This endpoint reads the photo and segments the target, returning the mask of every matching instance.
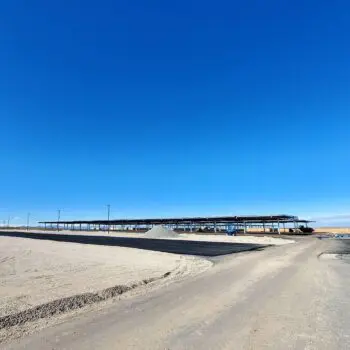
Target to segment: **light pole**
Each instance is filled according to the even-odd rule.
[[[58,209],[58,214],[57,227],[57,231],[59,231],[59,225],[61,213],[61,211],[62,210]]]
[[[109,226],[110,216],[110,206],[108,203],[107,207],[107,211],[108,223],[108,235],[110,231],[110,224]]]
[[[7,227],[10,228],[10,221],[11,217],[9,216],[8,215]]]
[[[28,211],[27,216],[27,231],[29,231],[29,224],[30,214]]]

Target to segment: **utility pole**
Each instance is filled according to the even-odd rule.
[[[27,216],[27,231],[29,231],[29,224],[30,214],[28,211]]]
[[[108,235],[110,231],[110,224],[109,226],[110,216],[110,204],[107,205],[107,210],[108,224]]]
[[[61,215],[61,211],[62,210],[58,209],[58,214],[57,227],[57,231],[59,231],[59,224]]]
[[[10,221],[11,217],[9,215],[8,217],[7,226],[9,229],[10,225]]]

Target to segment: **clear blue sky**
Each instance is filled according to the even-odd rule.
[[[1,124],[0,221],[12,215],[19,223],[29,210],[34,220],[55,218],[57,208],[63,209],[62,217],[105,217],[107,203],[112,204],[112,217],[280,213],[289,213],[303,216],[350,214],[350,5],[348,1],[181,1],[33,1],[2,1],[0,8],[0,106]]]

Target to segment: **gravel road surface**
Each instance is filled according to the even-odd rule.
[[[323,240],[307,237],[292,244],[255,251],[212,258],[215,263],[214,267],[193,278],[180,281],[142,295],[136,295],[99,310],[92,310],[77,316],[68,318],[62,322],[20,339],[3,345],[2,349],[153,349],[303,349],[350,349],[350,292],[348,285],[350,278],[348,259],[338,259],[336,254],[346,250],[346,242],[331,240]]]

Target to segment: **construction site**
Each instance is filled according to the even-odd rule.
[[[31,333],[49,323],[54,325],[63,318],[68,318],[104,305],[113,306],[121,297],[132,300],[133,293],[144,297],[159,289],[196,280],[202,276],[209,276],[222,266],[221,261],[231,261],[238,266],[246,266],[240,260],[268,252],[270,247],[279,247],[279,251],[299,250],[298,240],[313,238],[303,236],[313,231],[309,226],[311,222],[292,215],[267,215],[255,216],[238,216],[186,217],[129,219],[85,220],[68,220],[43,221],[35,228],[16,228],[0,230],[0,246],[2,286],[0,293],[0,342],[7,342],[25,332]],[[257,271],[259,275],[271,271],[269,266],[266,271]]]
[[[252,232],[273,233],[295,233],[310,232],[309,225],[312,221],[300,219],[298,216],[290,215],[250,215],[248,216],[224,216],[202,217],[155,218],[129,219],[86,220],[76,220],[64,221],[60,220],[39,222],[40,228],[47,229],[81,231],[129,231],[144,232],[149,230],[156,225],[161,225],[175,231],[190,232],[205,232],[248,233]]]

